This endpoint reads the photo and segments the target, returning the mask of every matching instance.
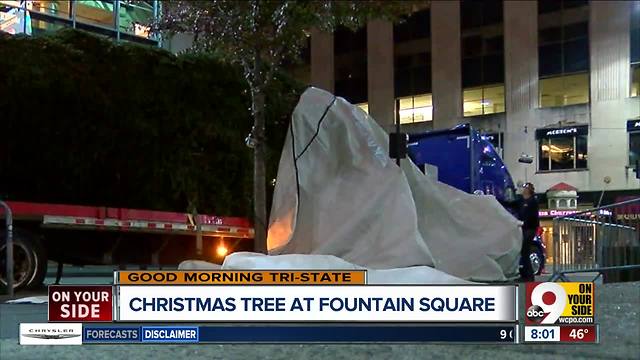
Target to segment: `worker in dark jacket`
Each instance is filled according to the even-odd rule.
[[[521,252],[522,261],[521,276],[521,281],[529,282],[535,280],[530,259],[530,253],[534,244],[533,240],[535,236],[537,228],[539,227],[539,216],[538,212],[539,208],[535,194],[535,189],[532,183],[527,183],[523,185],[522,197],[522,201],[518,210],[518,217],[523,223],[522,228],[523,238]]]

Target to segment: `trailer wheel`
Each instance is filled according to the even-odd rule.
[[[46,275],[47,267],[47,258],[45,250],[38,239],[34,236],[23,231],[14,231],[13,242],[14,270],[14,290],[18,290],[37,287],[42,284]],[[0,246],[0,282],[3,286],[7,286],[6,275],[6,242],[3,234]]]

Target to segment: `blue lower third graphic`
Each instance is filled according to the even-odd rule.
[[[515,324],[490,326],[460,324],[455,326],[439,325],[432,326],[420,325],[407,326],[377,325],[360,326],[356,325],[313,325],[309,326],[299,325],[269,326],[262,325],[254,326],[200,326],[200,343],[331,343],[359,343],[366,342],[405,343],[428,342],[483,343],[514,343],[517,336],[517,330]]]
[[[150,327],[142,327],[142,343],[195,343],[199,342],[199,328],[196,326],[184,326],[172,327],[164,326]]]
[[[108,327],[100,326],[102,327],[85,326],[83,330],[83,343],[131,343],[140,342],[141,338],[141,327]]]

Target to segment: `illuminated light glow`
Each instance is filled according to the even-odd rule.
[[[218,256],[223,257],[227,255],[228,254],[228,250],[225,246],[225,245],[221,243],[216,249],[216,252]]]
[[[150,36],[150,28],[149,26],[145,26],[141,24],[135,23],[134,26],[134,34],[138,36],[141,36],[147,38]]]
[[[551,152],[558,153],[560,153],[569,152],[573,150],[572,148],[561,148],[557,146],[553,145],[551,145]]]
[[[559,147],[555,145],[551,145],[551,147],[550,147],[547,145],[542,145],[541,148],[544,151],[549,151],[553,153],[563,153],[572,151],[572,148],[559,148]]]

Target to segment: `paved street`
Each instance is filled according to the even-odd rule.
[[[597,321],[600,325],[601,345],[514,345],[492,346],[436,345],[158,345],[103,345],[75,347],[71,346],[34,346],[26,347],[18,345],[18,323],[23,322],[47,322],[47,307],[43,304],[5,304],[6,296],[0,299],[0,359],[112,359],[116,358],[145,359],[180,359],[184,358],[231,359],[286,359],[309,358],[331,359],[344,358],[354,359],[391,358],[399,359],[438,358],[507,359],[579,359],[583,358],[608,359],[635,359],[640,351],[640,282],[600,285],[596,286],[596,307]],[[70,276],[63,279],[63,284],[108,284],[112,280],[111,269],[104,267],[88,267],[83,269],[71,268],[66,272]],[[19,295],[23,296],[44,295],[41,291]],[[49,277],[47,283],[53,282],[53,278]]]

